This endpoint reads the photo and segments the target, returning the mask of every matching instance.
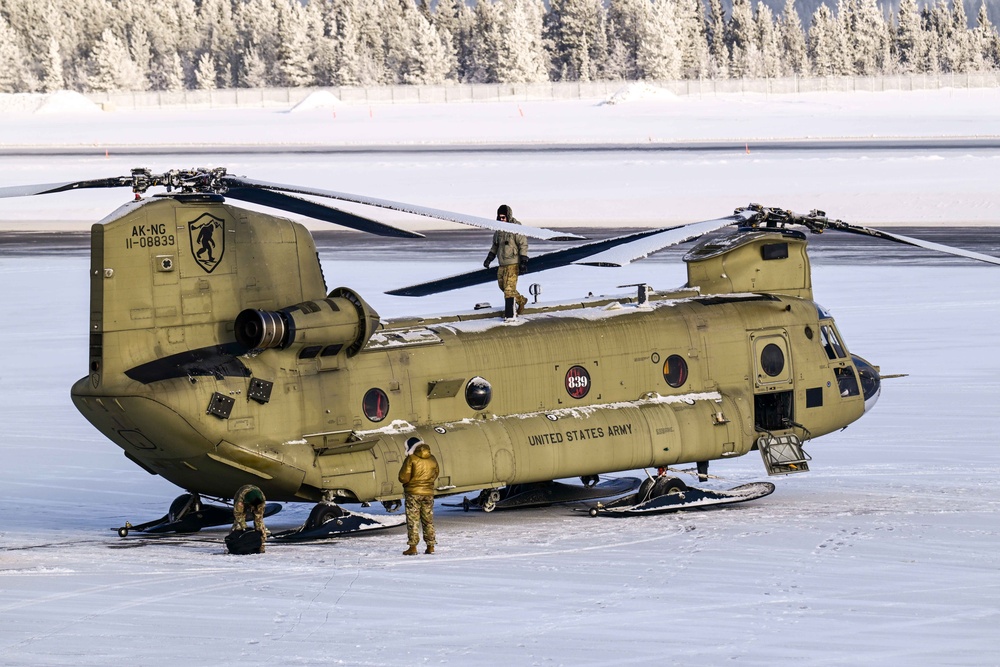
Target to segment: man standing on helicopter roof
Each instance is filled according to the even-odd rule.
[[[517,281],[519,274],[527,273],[528,251],[528,242],[524,235],[510,232],[496,231],[493,237],[493,242],[488,255],[483,264],[485,268],[489,267],[494,258],[499,258],[497,278],[499,287],[505,294],[505,319],[514,317],[514,305],[516,301],[516,314],[521,315],[528,300],[517,291]],[[504,204],[497,209],[497,220],[514,224],[521,224],[513,217],[511,206]]]

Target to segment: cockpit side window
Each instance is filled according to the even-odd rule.
[[[827,324],[820,325],[820,341],[829,359],[845,358],[847,355],[833,327]]]
[[[855,396],[860,394],[860,390],[857,378],[852,368],[848,367],[834,368],[841,397]]]

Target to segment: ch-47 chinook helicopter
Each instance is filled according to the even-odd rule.
[[[81,413],[140,467],[185,489],[164,518],[134,529],[196,530],[218,517],[201,498],[230,499],[243,484],[256,484],[271,500],[316,503],[303,534],[323,537],[361,527],[340,505],[374,502],[397,507],[403,491],[397,477],[407,438],[417,435],[431,446],[440,465],[439,495],[479,492],[477,506],[492,510],[502,490],[576,477],[591,485],[603,473],[694,463],[703,479],[710,462],[760,451],[770,475],[808,471],[803,442],[843,428],[863,415],[880,396],[879,369],[849,351],[832,317],[813,300],[806,236],[792,226],[863,234],[998,264],[997,258],[829,219],[818,210],[806,215],[753,205],[721,218],[578,245],[531,258],[532,272],[569,264],[622,265],[662,248],[717,232],[685,255],[688,283],[675,291],[653,292],[643,285],[630,295],[529,308],[513,321],[494,310],[383,320],[357,292],[345,287],[328,290],[311,234],[297,222],[232,205],[237,199],[383,235],[420,235],[286,193],[353,202],[545,238],[561,237],[555,232],[356,195],[262,182],[229,175],[222,169],[152,172],[140,168],[125,177],[0,189],[0,197],[25,196],[89,188],[129,187],[136,197],[92,228],[89,372],[72,387],[72,400]],[[391,292],[416,296],[494,280],[495,272],[487,269]],[[685,501],[685,484],[672,479],[658,486]],[[142,197],[153,186],[166,187],[166,194]]]

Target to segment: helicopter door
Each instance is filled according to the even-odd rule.
[[[750,349],[753,362],[754,392],[754,420],[757,427],[770,431],[786,429],[794,419],[794,400],[792,363],[787,332],[783,329],[750,332]]]

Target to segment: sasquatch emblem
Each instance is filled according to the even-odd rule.
[[[224,253],[225,247],[224,221],[210,214],[206,213],[189,223],[188,227],[192,253],[195,260],[207,273],[211,273],[220,263]]]

